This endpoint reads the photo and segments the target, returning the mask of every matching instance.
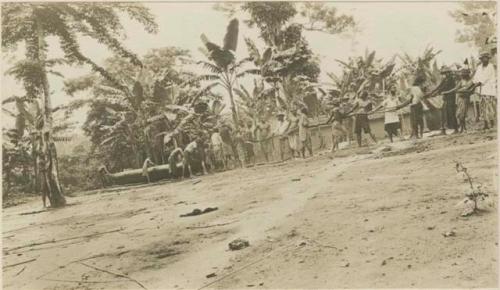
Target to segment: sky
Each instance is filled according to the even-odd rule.
[[[389,60],[394,54],[404,52],[414,56],[420,55],[428,45],[444,51],[436,57],[439,65],[463,62],[464,58],[478,54],[475,48],[455,41],[457,29],[462,28],[448,14],[459,6],[457,2],[441,2],[437,3],[421,2],[338,2],[333,5],[342,13],[352,15],[358,23],[359,31],[355,34],[332,35],[320,32],[303,32],[312,50],[319,56],[321,72],[320,81],[327,81],[326,72],[340,73],[340,68],[335,59],[345,60],[350,56],[363,55],[366,49],[377,50],[377,57]],[[151,49],[168,46],[174,46],[190,50],[194,59],[204,59],[198,49],[202,44],[200,36],[203,32],[212,42],[221,43],[224,36],[229,18],[223,13],[213,9],[213,3],[180,3],[143,3],[155,15],[159,28],[158,34],[147,34],[141,25],[124,17],[123,22],[127,35],[123,42],[127,48],[139,55],[143,55]],[[100,65],[111,53],[102,45],[90,39],[81,38],[81,50]],[[259,47],[264,47],[263,42],[258,39],[258,30],[247,28],[240,17],[240,31],[238,48],[236,52],[237,58],[247,57],[247,50],[243,40],[246,36],[254,39]],[[51,76],[49,80],[53,94],[52,101],[54,106],[66,103],[73,99],[62,91],[63,79]],[[15,95],[23,95],[22,87],[10,77],[3,75],[1,86],[2,99]],[[82,76],[89,72],[88,67],[62,67],[58,70],[67,78]],[[2,71],[5,72],[13,60],[22,58],[23,52],[20,48],[15,52],[3,55]],[[60,57],[62,52],[55,44],[55,39],[49,39],[50,51],[49,57]],[[73,119],[81,124],[85,119],[86,113],[84,109],[76,112]],[[9,124],[13,122],[2,114],[3,124]],[[248,79],[242,83],[251,81]]]

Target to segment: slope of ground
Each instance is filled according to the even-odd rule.
[[[80,196],[68,199],[71,205],[62,209],[39,212],[39,202],[8,208],[3,211],[3,279],[5,289],[95,289],[246,288],[326,288],[493,287],[497,287],[497,170],[496,133],[475,133],[469,135],[438,137],[412,142],[406,141],[367,150],[348,149],[331,156],[326,154],[309,159],[231,171],[178,182],[118,189],[98,194]],[[454,159],[463,162],[475,180],[487,187],[490,197],[480,205],[483,210],[477,215],[461,218],[462,206],[457,206],[467,188],[454,171]],[[238,237],[250,241],[250,247],[237,251],[229,251],[227,244]],[[216,211],[197,216],[179,217],[197,208],[202,210],[208,207],[218,207]],[[442,234],[453,230],[456,236],[446,237]]]

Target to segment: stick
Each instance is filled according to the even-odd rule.
[[[50,281],[63,282],[80,283],[109,283],[116,282],[120,282],[123,280],[117,280],[99,281],[93,281],[75,280],[57,279],[52,279],[49,278],[45,279],[39,279],[41,280]]]
[[[82,262],[79,263],[85,266],[96,270],[99,271],[114,275],[118,277],[121,277],[129,280],[136,283],[137,284],[142,287],[142,288],[147,290],[147,289],[143,284],[136,280],[130,277],[123,274],[116,273],[103,269],[90,265],[89,265]]]
[[[109,255],[110,254],[106,254],[102,253],[100,254],[92,255],[92,256],[75,260],[68,263],[64,265],[60,266],[41,275],[36,278],[37,280],[40,279],[45,276],[58,270],[59,269],[64,268],[69,265],[75,263],[83,261],[92,259]]]
[[[77,241],[61,244],[53,245],[45,247],[34,248],[30,248],[25,250],[10,252],[9,250],[9,254],[17,254],[27,252],[42,250],[49,249],[53,248],[66,246],[85,242],[84,240],[79,240],[81,241]]]
[[[9,265],[7,265],[3,267],[4,269],[7,268],[17,266],[23,264],[29,263],[38,260],[35,258],[33,259],[32,259],[21,262]]]
[[[222,226],[230,224],[237,222],[237,220],[235,221],[233,221],[225,223],[216,224],[204,226],[196,226],[186,227],[186,229],[195,229],[208,228],[213,227]]]
[[[51,243],[55,243],[65,241],[82,238],[86,238],[105,234],[110,233],[121,231],[124,229],[122,228],[118,229],[104,232],[91,234],[87,235],[79,236],[57,240],[54,239],[52,240],[40,242],[36,242],[31,244],[20,246],[10,249],[3,249],[6,250],[11,251],[20,249],[28,247],[32,247],[45,244]]]
[[[19,213],[19,215],[28,215],[41,213],[49,211],[45,209],[43,210],[28,212]]]
[[[14,276],[17,276],[23,272],[26,268],[26,266],[25,266]]]

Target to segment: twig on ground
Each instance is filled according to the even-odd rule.
[[[53,239],[48,241],[38,242],[33,243],[26,245],[20,246],[10,249],[4,249],[4,251],[12,251],[28,247],[32,247],[45,244],[54,243],[76,239],[83,238],[87,238],[101,235],[116,232],[122,231],[124,229],[122,228],[118,229],[117,229],[109,231],[91,234],[87,235],[79,236],[68,238],[57,240]]]
[[[147,289],[143,284],[136,280],[126,275],[112,272],[107,270],[103,269],[90,265],[80,262],[80,264],[93,269],[113,275],[124,278],[136,283],[137,284],[142,287],[142,288],[147,290]]]
[[[198,229],[214,227],[227,225],[230,224],[237,222],[239,220],[237,220],[233,221],[224,223],[210,225],[202,226],[194,226],[186,227],[186,229]]]
[[[26,266],[24,266],[18,273],[17,272],[15,276],[17,276],[23,272],[26,268]]]
[[[35,258],[21,262],[9,265],[3,266],[4,270],[6,268],[8,268],[24,264],[32,262],[38,260]]]
[[[45,273],[41,275],[36,278],[37,280],[40,279],[45,276],[67,266],[71,264],[96,258],[105,256],[110,254],[100,253],[102,254],[93,255],[89,257],[78,259],[70,262],[64,265],[60,266]]]
[[[19,213],[19,215],[29,215],[41,213],[49,211],[50,210],[45,209],[43,210],[42,210],[27,212]]]
[[[94,281],[76,280],[58,279],[54,279],[46,278],[48,279],[43,278],[45,279],[39,279],[41,280],[48,281],[63,282],[80,283],[108,283],[117,282],[121,282],[124,280],[116,280],[98,281]]]
[[[8,253],[11,254],[16,254],[35,251],[42,250],[44,250],[54,248],[64,247],[69,245],[82,243],[86,241],[84,240],[77,240],[79,241],[75,241],[67,243],[52,245],[51,246],[35,248],[31,248],[19,251],[15,251],[13,252],[9,250]]]

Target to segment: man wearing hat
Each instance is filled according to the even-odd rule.
[[[480,96],[480,116],[484,123],[484,129],[487,129],[491,127],[494,127],[496,118],[496,72],[494,66],[490,62],[490,55],[488,51],[484,51],[480,54],[480,58],[481,64],[477,68],[473,78],[473,82],[479,85],[478,92]]]
[[[444,136],[446,133],[446,127],[449,129],[453,129],[454,133],[458,133],[458,129],[456,117],[456,95],[455,91],[451,91],[456,87],[456,82],[454,78],[452,70],[447,66],[442,66],[440,71],[443,78],[440,83],[429,95],[433,96],[441,93],[443,98],[443,104],[441,110],[441,132]]]

